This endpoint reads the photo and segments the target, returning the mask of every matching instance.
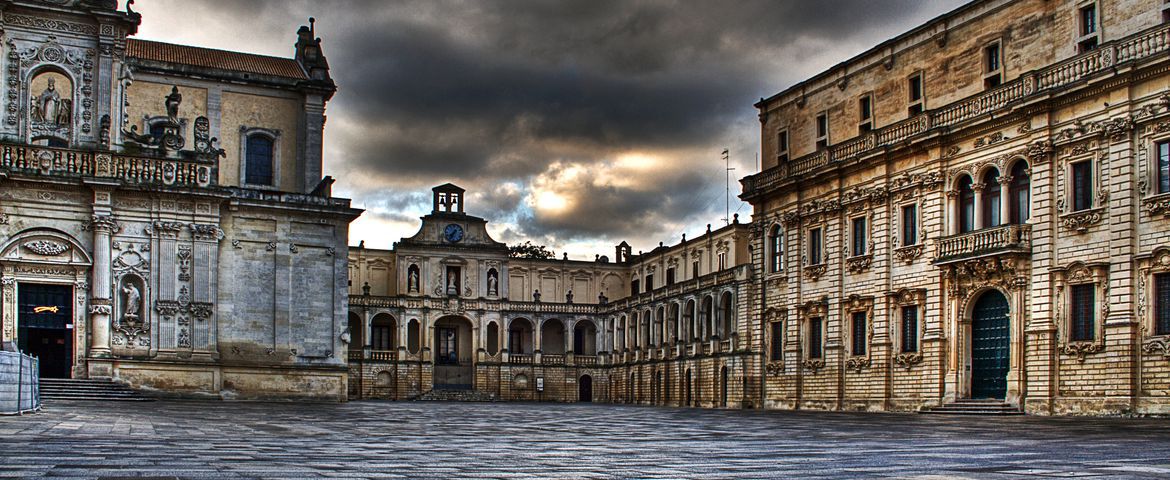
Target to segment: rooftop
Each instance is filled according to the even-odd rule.
[[[308,76],[299,63],[293,59],[197,47],[130,38],[127,42],[127,54],[132,58],[230,71],[307,80]]]

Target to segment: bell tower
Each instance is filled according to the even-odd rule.
[[[451,183],[447,183],[433,188],[433,207],[432,214],[456,214],[460,215],[464,214],[464,196],[465,190]]]

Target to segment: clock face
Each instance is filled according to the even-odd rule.
[[[450,224],[445,227],[444,232],[444,237],[447,241],[452,243],[456,243],[462,240],[464,236],[464,231],[460,225]]]

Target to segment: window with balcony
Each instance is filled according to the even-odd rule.
[[[787,162],[789,158],[789,134],[787,129],[785,129],[780,131],[777,137],[777,157],[778,165]]]
[[[808,320],[808,344],[807,357],[810,359],[819,359],[823,357],[823,320],[819,317],[813,317]]]
[[[809,230],[808,239],[808,265],[820,265],[822,262],[822,232],[821,228],[814,228]]]
[[[828,112],[822,112],[816,116],[816,136],[815,140],[817,150],[822,149],[827,147],[829,143],[829,135]]]
[[[924,111],[924,91],[923,74],[920,72],[909,77],[908,82],[908,115],[912,117],[921,113]]]
[[[983,188],[982,193],[982,228],[988,228],[1000,225],[1001,221],[1001,212],[1002,190],[999,180],[999,171],[993,168],[986,171],[982,178],[982,184]]]
[[[975,194],[973,186],[973,182],[970,176],[964,175],[958,180],[958,195],[957,210],[959,233],[964,233],[974,231],[975,227],[974,219],[975,215]]]
[[[867,255],[867,222],[865,217],[858,217],[851,220],[851,234],[852,244],[851,253],[853,257]]]
[[[1157,154],[1155,171],[1156,189],[1157,194],[1170,193],[1170,141],[1160,142],[1156,145]]]
[[[1080,35],[1077,42],[1078,48],[1078,53],[1084,53],[1096,49],[1100,40],[1098,30],[1098,15],[1096,3],[1090,3],[1080,7],[1078,13],[1079,29]]]
[[[985,89],[991,89],[997,87],[1003,83],[1002,53],[1001,44],[998,40],[985,46],[983,50],[984,80]]]
[[[901,240],[903,246],[917,245],[918,241],[918,213],[916,204],[908,204],[901,207]]]
[[[1093,189],[1092,166],[1091,162],[1086,160],[1071,164],[1072,176],[1072,190],[1073,202],[1072,200],[1073,211],[1081,211],[1093,208]]]
[[[860,311],[851,313],[851,353],[855,356],[862,356],[866,355],[867,343],[867,314],[863,311]]]
[[[1079,284],[1071,286],[1070,294],[1071,306],[1070,310],[1071,314],[1070,341],[1093,341],[1095,337],[1095,317],[1094,310],[1096,284]]]
[[[860,135],[873,130],[873,98],[872,94],[867,94],[859,97],[859,124],[858,129]]]
[[[1011,178],[1009,190],[1009,195],[1010,209],[1009,207],[1010,221],[1013,224],[1022,224],[1027,222],[1030,217],[1030,180],[1028,166],[1025,161],[1021,160],[1015,163],[1011,170]]]
[[[779,272],[783,270],[783,240],[782,231],[779,225],[774,225],[769,235],[769,268],[770,272],[775,273]]]
[[[900,348],[902,353],[912,353],[918,351],[918,307],[915,305],[907,305],[902,307],[901,312],[901,327],[900,337],[901,343]]]

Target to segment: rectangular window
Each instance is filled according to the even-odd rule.
[[[1155,329],[1157,335],[1170,335],[1170,273],[1162,273],[1154,276],[1154,308],[1156,324]]]
[[[1096,4],[1089,4],[1079,8],[1079,24],[1080,36],[1078,40],[1078,53],[1083,53],[1094,50],[1098,47],[1100,37],[1098,31],[1098,21],[1097,8]]]
[[[666,285],[669,286],[675,284],[675,268],[667,268],[666,275]]]
[[[816,118],[816,148],[821,149],[828,146],[828,115],[827,112],[818,114]]]
[[[902,242],[903,246],[916,245],[918,241],[917,216],[917,206],[913,204],[902,206],[901,224],[902,236]]]
[[[640,281],[635,279],[631,281],[631,294],[636,296],[640,293],[639,290],[639,286]]]
[[[1170,0],[1168,0],[1163,3],[1162,10],[1162,23],[1170,23]]]
[[[1090,161],[1082,161],[1072,164],[1073,190],[1073,211],[1080,211],[1089,209],[1093,207],[1093,181]]]
[[[860,97],[859,102],[859,134],[863,134],[873,129],[872,108],[873,99],[872,95],[867,94]]]
[[[789,138],[787,130],[781,130],[778,135],[777,144],[777,157],[778,163],[782,163],[787,162],[789,158],[788,154],[789,146]]]
[[[783,346],[782,342],[783,338],[783,324],[780,322],[774,322],[770,324],[771,326],[770,360],[774,361],[778,361],[782,359]]]
[[[856,356],[861,356],[866,355],[867,339],[867,317],[866,312],[852,312],[852,333],[851,337],[852,343],[852,354]]]
[[[1095,284],[1090,284],[1072,285],[1070,292],[1071,302],[1071,314],[1070,341],[1092,341],[1095,337],[1095,321],[1094,308]]]
[[[1002,55],[1000,43],[998,41],[984,47],[983,54],[985,89],[991,89],[999,86],[1002,82]]]
[[[809,318],[808,358],[813,359],[818,359],[823,356],[822,335],[822,321],[820,317]]]
[[[923,77],[921,73],[918,73],[908,78],[908,85],[909,99],[908,110],[909,116],[914,116],[920,114],[924,109],[924,94]]]
[[[782,271],[783,267],[783,233],[779,226],[774,226],[770,235],[770,268],[773,273]]]
[[[902,306],[901,339],[901,351],[904,353],[918,352],[918,310],[917,306]]]
[[[865,217],[859,217],[852,220],[852,256],[861,256],[866,254],[867,242],[867,222]]]
[[[645,289],[648,293],[654,289],[654,280],[653,275],[646,275],[645,280]]]
[[[1157,193],[1170,193],[1170,141],[1158,143],[1156,147],[1157,153],[1156,181],[1157,185]]]
[[[718,266],[718,270],[722,270],[727,268],[726,262],[727,256],[726,252],[718,253],[717,258]]]
[[[692,262],[692,278],[698,278],[700,275],[700,262],[696,260]]]
[[[809,248],[808,259],[809,265],[818,265],[822,263],[822,247],[821,228],[814,228],[809,231]]]

